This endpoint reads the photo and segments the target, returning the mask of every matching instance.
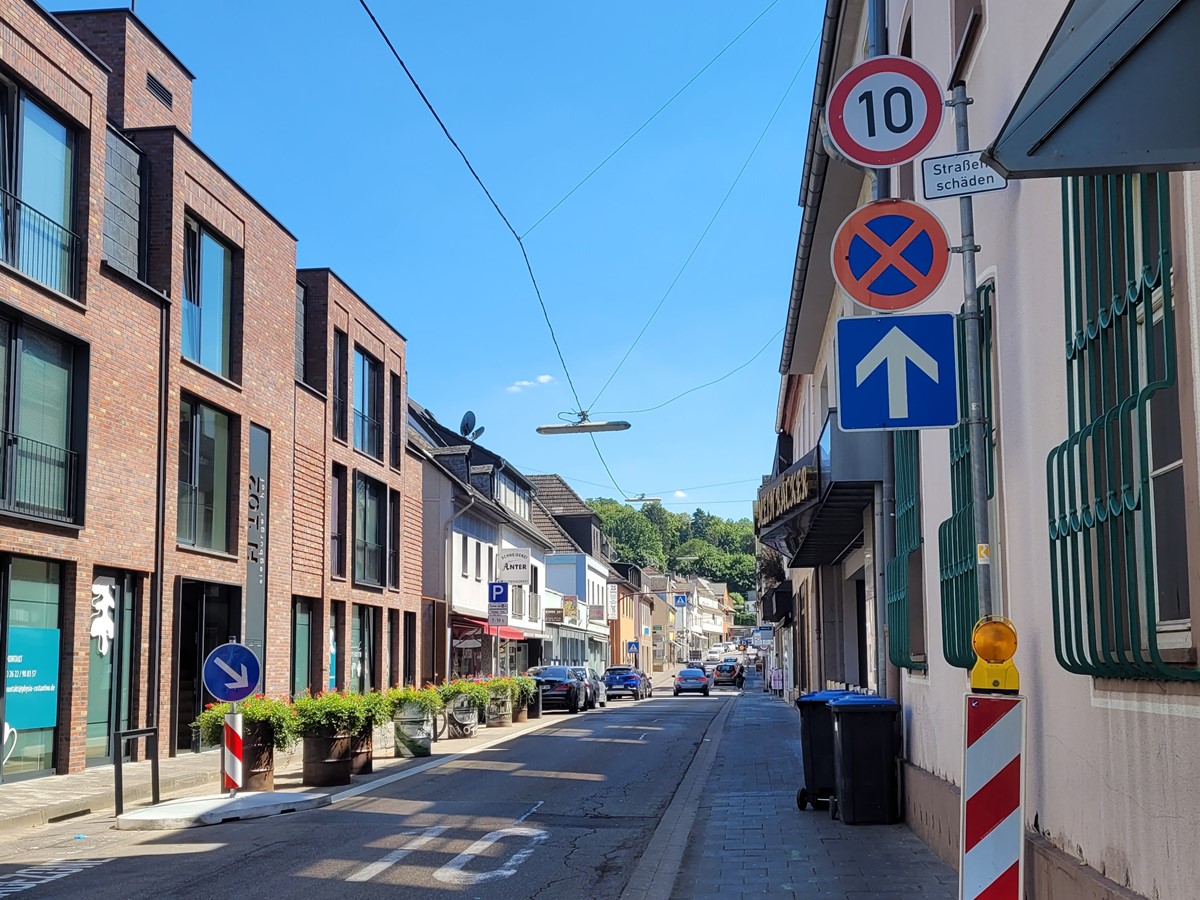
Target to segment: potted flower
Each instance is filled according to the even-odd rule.
[[[377,691],[363,693],[351,693],[346,696],[354,709],[354,718],[351,724],[351,775],[370,774],[373,770],[373,731],[376,726],[384,724],[392,718],[391,702],[384,693]]]
[[[243,724],[243,754],[245,769],[245,781],[243,788],[248,791],[273,791],[273,758],[275,750],[285,751],[295,744],[298,737],[298,723],[295,711],[286,701],[256,694],[239,703],[238,708]],[[223,743],[224,720],[231,707],[228,703],[208,704],[193,724],[199,731],[204,743],[219,745]]]
[[[487,710],[487,727],[508,727],[512,725],[513,717],[514,696],[518,691],[516,683],[513,679],[506,677],[498,677],[487,680],[486,684],[489,695]]]
[[[513,679],[517,687],[517,696],[513,719],[514,722],[526,722],[530,716],[532,703],[537,690],[537,683],[533,678],[526,676],[518,676]],[[535,715],[540,717],[540,706]]]
[[[299,731],[303,738],[303,755],[302,764],[303,784],[311,786],[332,786],[350,784],[351,762],[350,754],[352,729],[361,725],[360,713],[346,695],[336,690],[312,696],[307,694],[297,697],[294,703]]]
[[[447,713],[447,721],[450,738],[468,738],[473,736],[479,725],[479,710],[485,708],[488,701],[488,691],[485,684],[467,679],[455,679],[437,689],[444,703]]]
[[[431,754],[433,715],[443,707],[443,699],[438,690],[430,685],[423,688],[408,687],[392,689],[389,693],[395,732],[394,756],[399,757],[425,757]]]

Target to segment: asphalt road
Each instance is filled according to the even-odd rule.
[[[228,898],[286,897],[503,898],[619,897],[702,741],[706,730],[733,692],[723,689],[710,696],[659,697],[638,703],[615,700],[607,708],[571,716],[555,712],[553,725],[321,809],[266,819],[171,832],[117,832],[100,820],[42,828],[0,850],[1,896],[11,896],[17,871],[42,882],[24,894],[30,898],[70,897],[97,900],[151,897]],[[40,870],[29,868],[62,859],[91,860],[95,863]],[[90,831],[84,840],[74,838],[81,829]]]

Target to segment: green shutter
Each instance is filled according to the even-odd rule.
[[[919,493],[920,472],[919,457],[919,431],[897,431],[893,433],[896,533],[896,554],[885,566],[885,579],[887,598],[888,643],[890,659],[895,666],[924,672],[927,668],[926,662],[914,659],[910,622],[909,558],[911,553],[919,551],[921,540]]]
[[[938,533],[943,655],[951,666],[968,669],[974,665],[976,657],[971,644],[971,632],[979,617],[977,587],[976,545],[971,477],[971,453],[965,385],[966,345],[962,324],[959,319],[957,334],[958,360],[960,376],[960,415],[963,422],[949,433],[950,455],[951,516],[940,525]],[[977,293],[982,317],[980,356],[986,433],[990,435],[992,419],[992,303],[995,286],[989,282],[979,287]],[[987,449],[988,497],[994,496],[994,459],[990,440]]]
[[[1099,677],[1199,680],[1200,672],[1166,665],[1158,647],[1158,596],[1150,467],[1149,414],[1152,397],[1176,383],[1176,347],[1171,283],[1169,186],[1167,174],[1074,177],[1063,181],[1065,340],[1069,437],[1047,456],[1047,474],[1052,603],[1056,657],[1069,672]],[[1150,328],[1157,296],[1161,298],[1162,328]]]

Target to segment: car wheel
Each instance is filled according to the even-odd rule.
[[[708,696],[710,695],[710,692],[708,688],[703,689],[703,696],[707,697]]]
[[[576,692],[568,702],[567,711],[570,714],[577,714],[580,710],[580,704],[578,695]]]
[[[677,697],[680,695],[680,691],[677,689],[675,690],[674,691],[674,696]]]
[[[596,708],[596,703],[589,692],[586,696],[584,704],[584,710],[590,710]]]

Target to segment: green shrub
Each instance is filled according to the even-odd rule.
[[[443,708],[444,704],[442,696],[438,689],[430,686],[423,688],[407,687],[390,689],[388,693],[389,705],[392,719],[399,712],[402,706],[409,704],[417,706],[429,717]]]
[[[313,696],[305,694],[296,698],[294,705],[297,714],[300,733],[305,736],[321,736],[331,734],[355,733],[360,729],[365,719],[361,704],[353,699],[351,695],[338,691],[329,691]]]
[[[266,724],[269,728],[274,749],[283,751],[294,745],[299,736],[299,720],[296,709],[287,701],[256,694],[240,702],[237,711],[242,714],[244,724]],[[223,744],[224,717],[230,710],[230,703],[208,704],[192,725],[200,729],[203,742],[210,744]]]

